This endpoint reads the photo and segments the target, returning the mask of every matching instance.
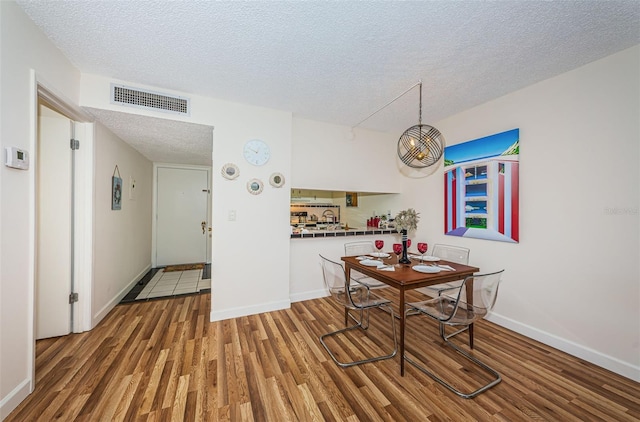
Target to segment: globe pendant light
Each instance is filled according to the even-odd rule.
[[[442,134],[435,128],[429,125],[422,124],[422,82],[419,82],[420,91],[419,102],[419,123],[405,130],[398,140],[397,151],[400,160],[406,165],[412,168],[425,168],[437,163],[444,151],[445,140]]]

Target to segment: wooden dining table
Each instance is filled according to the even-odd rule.
[[[373,266],[367,266],[361,263],[356,256],[346,256],[341,258],[345,265],[347,284],[351,279],[351,271],[355,270],[372,278],[388,285],[398,291],[399,303],[400,339],[399,343],[400,353],[400,374],[404,377],[405,328],[406,322],[405,303],[405,291],[463,279],[479,271],[479,268],[444,260],[437,261],[437,265],[448,265],[456,271],[442,270],[436,273],[425,273],[414,270],[413,266],[422,264],[419,259],[411,259],[411,264],[400,264],[400,267],[394,267],[394,271],[385,271]],[[473,340],[473,325],[469,325],[470,345]],[[385,264],[393,265],[395,260],[390,258],[383,259]],[[471,298],[472,285],[467,285],[467,296]],[[433,264],[428,261],[423,264]]]

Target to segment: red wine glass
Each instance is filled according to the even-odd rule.
[[[403,249],[403,247],[401,243],[394,243],[393,246],[393,252],[396,254],[397,258],[397,262],[396,267],[398,267],[400,266],[399,261],[399,257],[402,253]]]
[[[417,245],[417,247],[418,251],[422,254],[421,258],[421,262],[424,261],[424,254],[427,252],[428,248],[428,244],[423,242],[419,242]]]
[[[384,241],[382,240],[375,240],[374,245],[375,243],[375,246],[378,250],[380,252],[384,246]],[[378,254],[378,257],[381,261],[381,254]]]
[[[407,239],[407,247],[408,251],[411,245],[411,239]]]

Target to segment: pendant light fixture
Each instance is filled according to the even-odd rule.
[[[419,103],[419,120],[418,124],[411,127],[404,131],[398,141],[397,150],[398,156],[403,163],[409,167],[414,168],[425,168],[437,163],[444,151],[445,140],[443,136],[437,129],[430,125],[422,124],[422,83],[421,80],[418,84],[420,88]]]
[[[353,134],[353,129],[396,101],[417,86],[420,88],[419,99],[419,117],[418,124],[411,127],[404,131],[398,140],[397,151],[398,157],[406,166],[417,169],[425,168],[437,163],[444,153],[445,140],[443,136],[436,128],[422,123],[422,80],[419,81],[389,102],[363,119],[355,125],[351,127],[351,134]]]

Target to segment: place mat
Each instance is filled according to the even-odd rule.
[[[172,265],[168,266],[163,269],[164,272],[168,272],[183,271],[194,270],[203,269],[205,264],[203,263],[196,263],[194,264]]]

